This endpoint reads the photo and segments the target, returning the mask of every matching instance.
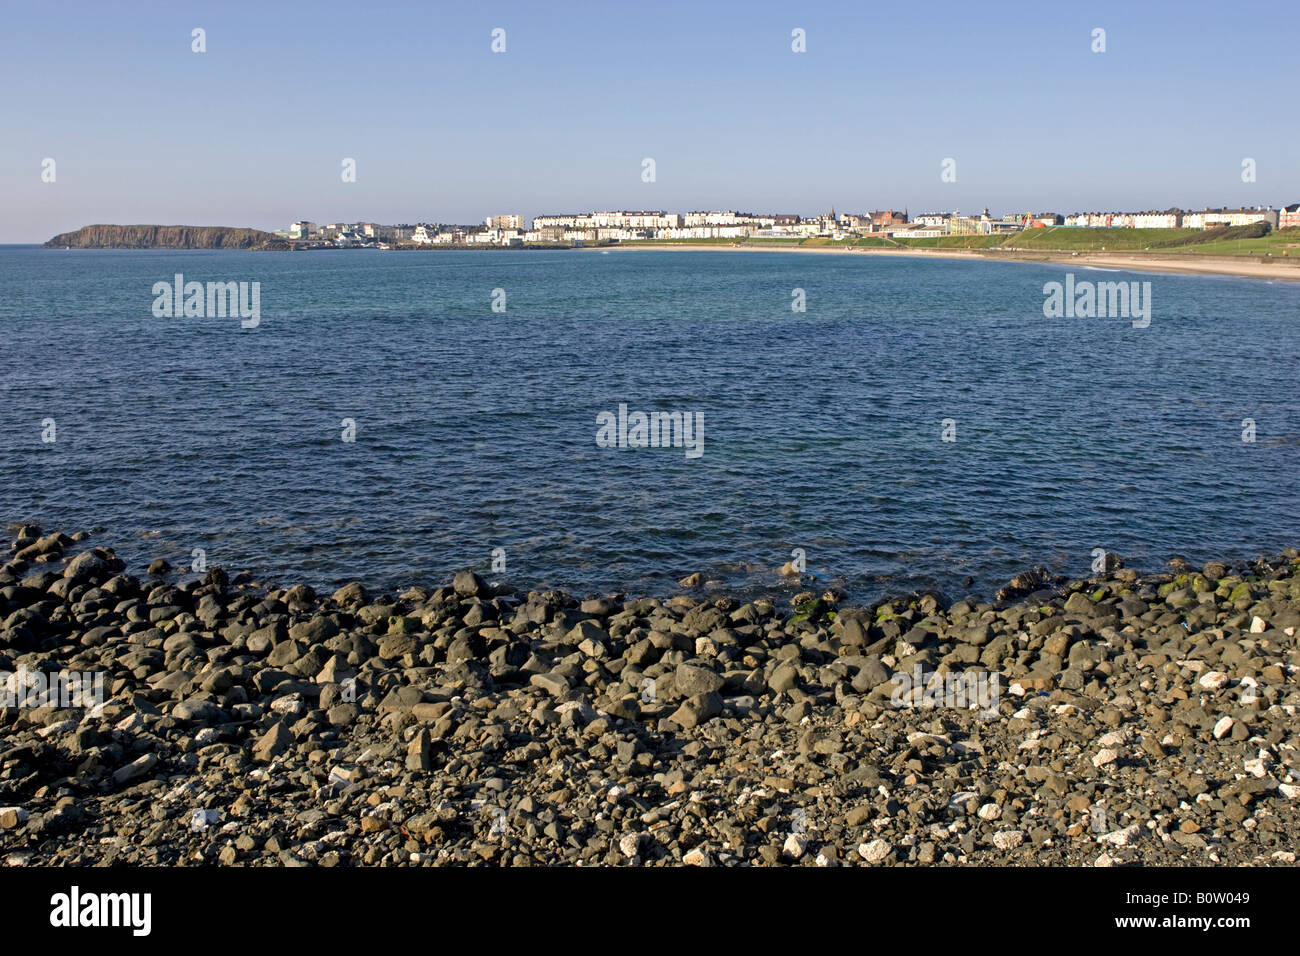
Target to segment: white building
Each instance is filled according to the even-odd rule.
[[[1179,228],[1181,221],[1181,214],[1174,212],[1149,212],[1133,214],[1133,227],[1139,229],[1172,229]]]
[[[1276,227],[1278,220],[1278,213],[1271,206],[1265,209],[1228,209],[1224,208],[1210,209],[1195,213],[1189,213],[1183,217],[1184,228],[1204,229],[1228,226],[1243,226],[1258,222],[1267,222]]]

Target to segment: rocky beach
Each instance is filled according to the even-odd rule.
[[[1140,573],[1111,556],[1105,573],[1085,582],[1026,571],[987,601],[915,594],[860,608],[814,591],[743,603],[684,581],[679,593],[661,598],[575,597],[558,592],[502,593],[468,570],[444,586],[380,595],[355,582],[326,595],[305,586],[272,589],[220,568],[178,575],[160,560],[138,574],[88,536],[20,527],[0,572],[0,669],[10,681],[0,714],[0,859],[11,865],[701,865],[1293,865],[1300,828],[1296,627],[1300,625],[1300,555],[1293,548],[1243,565],[1174,563],[1157,573]],[[102,676],[98,699],[41,699],[10,676],[59,672]]]

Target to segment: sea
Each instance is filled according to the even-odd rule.
[[[837,587],[861,603],[918,590],[985,597],[1026,567],[1085,577],[1104,550],[1148,572],[1175,558],[1245,560],[1300,543],[1300,285],[1231,277],[1117,272],[1060,264],[721,250],[240,251],[70,250],[0,245],[0,521],[93,532],[91,541],[115,548],[134,573],[162,557],[188,575],[213,565],[252,572],[260,582],[329,588],[357,579],[380,591],[445,584],[462,567],[513,588],[667,596],[696,571],[709,588],[743,596],[790,591],[782,565],[804,569],[803,587]],[[1149,322],[1117,315],[1047,316],[1048,287],[1071,283],[1148,283]],[[243,283],[258,293],[256,320],[216,312],[201,293],[190,316],[171,308],[178,275],[188,283]],[[664,440],[650,447],[641,415]]]

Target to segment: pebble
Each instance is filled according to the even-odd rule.
[[[886,839],[877,839],[858,846],[859,855],[869,863],[876,864],[887,858],[894,848]]]
[[[971,596],[947,607],[933,595],[898,597],[873,607],[846,607],[836,590],[746,602],[701,579],[702,591],[660,599],[516,592],[472,577],[386,594],[348,585],[329,598],[302,586],[270,590],[237,573],[132,578],[107,549],[90,552],[69,578],[57,548],[47,562],[0,562],[0,669],[51,664],[102,670],[113,696],[86,712],[11,711],[0,752],[8,806],[0,808],[6,859],[26,865],[471,865],[606,865],[628,861],[696,866],[839,865],[841,852],[871,864],[984,866],[1034,863],[1056,865],[1279,865],[1299,842],[1294,631],[1300,623],[1300,554],[1266,558],[1218,575],[1237,596],[1226,601],[1182,569],[1069,583],[1042,572],[1002,604]],[[1008,698],[993,717],[968,708],[892,706],[895,673],[996,673]],[[20,533],[11,555],[43,536]]]
[[[1118,758],[1118,753],[1113,749],[1106,748],[1099,751],[1092,759],[1093,766],[1099,768],[1115,762]]]
[[[784,855],[794,860],[798,860],[802,858],[806,850],[808,842],[807,838],[801,834],[795,833],[789,835],[785,841],[782,848]]]

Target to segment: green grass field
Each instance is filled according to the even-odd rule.
[[[774,248],[884,248],[955,249],[1060,252],[1142,252],[1178,254],[1300,257],[1300,228],[1261,234],[1258,226],[1208,230],[1052,227],[1003,235],[970,235],[901,240],[872,236],[836,241],[827,237],[795,238],[693,239],[643,241],[628,245],[721,246],[747,245]]]
[[[1128,252],[1137,251],[1174,254],[1251,255],[1300,256],[1300,230],[1271,231],[1260,236],[1258,226],[1208,230],[1051,227],[1002,236],[950,236],[931,239],[901,240],[898,245],[923,248],[997,249],[1055,252]]]

